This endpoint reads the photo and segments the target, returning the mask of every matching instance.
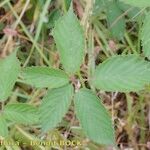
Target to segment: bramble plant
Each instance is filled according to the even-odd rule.
[[[72,4],[71,4],[67,12],[62,16],[56,19],[55,23],[50,25],[54,27],[51,34],[53,37],[60,57],[61,67],[55,68],[51,66],[35,66],[21,67],[21,63],[17,57],[17,50],[4,58],[1,58],[0,63],[0,100],[1,104],[0,121],[0,136],[3,138],[9,138],[9,132],[8,128],[12,125],[23,124],[23,125],[34,126],[41,129],[42,136],[43,135],[56,128],[63,119],[71,106],[74,108],[76,116],[83,131],[87,138],[98,144],[116,146],[114,125],[113,124],[109,113],[102,102],[102,99],[96,94],[98,90],[109,92],[124,92],[122,93],[137,92],[143,90],[150,84],[150,65],[149,61],[150,55],[150,15],[148,10],[142,20],[142,28],[139,35],[143,50],[142,53],[135,50],[134,46],[130,55],[125,53],[118,55],[113,53],[109,48],[104,52],[108,57],[101,63],[97,64],[92,60],[94,53],[92,46],[87,45],[86,31],[85,31],[74,12]],[[125,18],[124,16],[118,19],[116,23],[114,22],[123,12],[129,8],[133,8],[130,12],[128,17],[132,17],[141,11],[141,8],[150,7],[150,0],[130,0],[110,1],[96,0],[94,7],[99,3],[103,4],[99,8],[95,8],[93,14],[100,10],[101,11],[106,10],[107,23],[110,28],[112,37],[118,40],[122,40],[125,34],[126,26]],[[29,85],[37,89],[41,90],[46,88],[47,92],[44,95],[40,104],[38,102],[37,107],[29,103],[15,103],[7,101],[11,94],[14,86],[16,82]],[[88,65],[88,76],[86,82],[82,76],[81,67],[82,65],[85,60]],[[49,63],[44,56],[45,64]],[[97,26],[93,25],[98,33]],[[34,46],[36,49],[36,46],[33,39]],[[87,51],[84,50],[88,47]]]

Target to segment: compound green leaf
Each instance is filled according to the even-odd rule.
[[[64,71],[57,69],[55,69],[47,67],[28,67],[24,69],[23,69],[22,73],[22,77],[23,77],[25,83],[29,84],[38,88],[50,87],[51,88],[57,88],[67,84],[69,81],[69,79],[67,75]]]
[[[65,115],[66,114],[71,103],[73,93],[73,89],[72,85],[68,85],[60,88],[49,90],[47,94],[43,99],[40,109],[40,118],[42,125],[42,129],[45,133],[48,130],[50,130],[57,126],[57,124],[61,122],[62,119]]]
[[[19,103],[15,104],[9,104],[5,106],[3,113],[6,119],[16,123],[23,124],[35,124],[39,122],[39,118],[38,109],[35,107],[31,105],[23,103]]]
[[[7,123],[3,115],[0,114],[0,139],[2,139],[8,136],[8,128]]]
[[[13,88],[18,77],[18,76],[20,69],[20,64],[17,58],[16,57],[16,52],[15,52],[11,54],[10,55],[3,59],[0,59],[0,101],[5,101],[10,95]]]
[[[123,92],[138,91],[144,89],[145,85],[149,84],[150,82],[150,63],[148,62],[136,55],[123,55],[121,56],[114,56],[110,58],[109,58],[97,67],[93,78],[92,81],[96,88],[107,91],[118,91]]]
[[[150,13],[149,13],[144,20],[143,26],[141,32],[141,37],[143,49],[143,52],[146,57],[150,58]]]
[[[78,20],[73,11],[72,7],[70,7],[69,11],[62,17],[56,22],[55,27],[53,31],[53,35],[56,43],[56,45],[60,54],[60,59],[63,65],[63,66],[68,73],[72,74],[78,71],[83,60],[84,51],[84,35],[82,29]]]
[[[119,0],[127,4],[137,7],[149,7],[150,5],[150,0]]]
[[[106,12],[108,24],[109,26],[113,37],[118,39],[119,40],[123,38],[125,31],[125,18],[123,17],[119,18],[122,14],[123,13],[119,7],[119,6],[116,2],[112,1],[111,0],[108,4],[107,10]]]
[[[111,118],[107,112],[107,111],[101,102],[101,100],[91,91],[87,89],[81,89],[75,96],[74,100],[76,113],[78,119],[79,119],[81,126],[83,129],[87,137],[95,142],[99,144],[113,145],[114,143],[114,132],[111,121]]]

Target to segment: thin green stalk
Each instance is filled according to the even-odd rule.
[[[133,101],[133,100],[129,93],[126,93],[127,106],[128,114],[127,122],[126,129],[129,136],[129,138],[133,144],[135,147],[136,145],[135,149],[137,149],[136,142],[135,144],[134,136],[132,128],[133,122],[133,118],[135,114],[132,106],[133,104],[132,105]]]
[[[0,102],[1,106],[0,112],[2,112],[4,108],[4,102],[2,102],[4,101]]]
[[[25,84],[25,81],[20,79],[17,79],[17,82]]]
[[[89,56],[89,63],[90,71],[90,75],[94,75],[93,74],[95,70],[95,58],[94,53],[95,55],[94,48],[94,34],[92,28],[89,33],[90,33],[89,36],[88,50]]]
[[[106,37],[106,29],[104,30],[104,27],[103,24],[100,21],[96,21],[97,26],[100,32],[101,32],[101,37],[100,37],[103,42],[105,44],[107,51],[109,51],[109,52],[111,55],[114,55],[114,52],[111,49],[108,43],[107,37]],[[105,31],[105,32],[104,32]]]
[[[43,24],[45,20],[46,15],[48,10],[48,8],[51,2],[51,0],[47,0],[43,8],[43,10],[40,16],[39,22],[37,27],[36,34],[34,39],[37,43],[38,38],[39,40],[39,35],[40,35]]]
[[[133,44],[131,39],[127,32],[125,34],[125,38],[131,49],[134,54],[137,54],[137,52],[135,48],[134,44]]]
[[[31,135],[24,130],[20,127],[16,125],[15,124],[15,128],[21,135],[22,137],[23,135],[23,139],[24,137],[27,141],[28,142],[30,143],[32,141],[39,141],[39,139]],[[41,149],[41,150],[45,150],[45,148],[41,145],[35,145],[35,147]]]
[[[82,87],[86,88],[85,87],[84,81],[80,72],[79,70],[77,74],[81,82]]]
[[[123,50],[122,54],[127,54],[129,50],[129,48],[127,47]]]
[[[26,11],[27,8],[30,2],[30,0],[26,0],[25,6],[24,7],[19,17],[15,23],[14,26],[14,28],[15,30],[18,25],[21,19]]]
[[[66,1],[64,0],[62,0],[62,8],[65,13],[67,12],[66,3]]]
[[[1,7],[8,3],[10,0],[4,0],[4,1],[0,3],[0,7]]]
[[[126,93],[127,105],[128,112],[129,116],[128,114],[128,118],[129,124],[130,122],[132,125],[131,119],[132,121],[132,116],[133,112],[132,107],[132,100],[133,102],[132,98],[129,93]]]
[[[34,39],[35,42],[37,42],[39,38],[43,24],[45,20],[46,15],[48,10],[48,8],[51,2],[51,0],[47,0],[43,8],[43,10],[40,16],[40,17],[37,27],[36,33]],[[35,45],[32,46],[32,47],[29,55],[23,66],[24,67],[27,65],[30,59],[35,47]]]
[[[141,30],[143,22],[142,21],[142,17],[140,17],[138,25],[139,25],[138,30],[138,36],[137,49],[138,53],[140,53],[141,47],[141,37],[140,33],[141,35]]]
[[[95,37],[96,41],[101,49],[102,49],[103,52],[106,56],[107,57],[109,58],[110,56],[106,49],[103,45],[99,39],[99,36],[97,32],[93,33],[95,34]]]
[[[140,124],[141,127],[140,138],[141,136],[140,141],[142,143],[144,143],[145,139],[145,130],[143,130],[147,128],[146,127],[145,115],[144,111],[141,111],[140,114],[140,120],[141,124],[140,122],[141,126]],[[144,100],[145,100],[143,96],[140,96],[139,100],[140,110],[144,110],[145,104]]]
[[[34,40],[32,36],[26,28],[26,27],[20,19],[20,22],[19,23],[22,28],[24,32],[29,38],[30,40],[33,44],[39,53],[41,57],[42,57],[46,64],[50,66],[50,63],[46,56],[45,56],[41,50],[38,46],[37,42]],[[8,4],[8,5],[16,18],[17,19],[19,19],[19,17],[15,11],[9,1]]]
[[[17,92],[14,92],[12,93],[18,97],[20,97],[26,99],[30,99],[31,97],[27,95],[22,94]]]
[[[94,54],[95,56],[94,49],[94,33],[92,29],[89,30],[89,34],[88,49],[88,62],[89,60],[88,65],[88,71],[89,83],[90,85],[92,90],[95,91],[94,87],[91,85],[90,81],[94,73],[95,69],[95,58]]]
[[[100,29],[97,23],[95,23],[94,26],[99,36],[106,47],[106,49],[105,54],[106,52],[109,56],[108,52],[112,55],[114,55],[113,51],[111,50],[109,46],[106,38],[102,31]]]
[[[36,99],[36,97],[40,94],[41,90],[40,91],[39,89],[35,91],[31,98],[29,102],[29,104],[33,104],[35,99]]]

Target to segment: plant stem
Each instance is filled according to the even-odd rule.
[[[127,32],[125,34],[125,38],[131,49],[134,54],[137,54],[137,52],[134,46],[130,37]]]
[[[81,82],[82,87],[86,88],[85,87],[85,85],[81,74],[79,70],[78,73],[77,73],[79,78]]]
[[[30,2],[30,0],[26,0],[25,6],[24,7],[19,17],[15,23],[14,25],[14,29],[16,29],[16,28],[21,20],[21,19],[23,16]]]
[[[66,3],[66,1],[64,0],[62,0],[62,8],[65,14],[67,12]]]
[[[1,7],[9,2],[11,0],[4,0],[4,1],[0,3],[0,7]]]
[[[39,38],[43,24],[44,23],[48,8],[51,2],[51,0],[47,0],[43,8],[43,10],[40,16],[39,22],[37,27],[36,34],[34,38],[34,41],[37,42]],[[32,46],[32,47],[29,55],[23,66],[24,67],[27,65],[30,59],[35,47],[35,45]]]
[[[107,55],[109,55],[110,56],[110,54],[112,55],[114,55],[113,51],[110,48],[108,44],[107,40],[104,34],[103,34],[103,32],[100,30],[100,28],[99,28],[99,22],[96,23],[94,24],[94,27],[98,34],[104,44],[106,48],[105,48],[106,49],[104,53],[107,53]],[[110,52],[108,53],[108,52]],[[109,54],[109,53],[111,53]]]
[[[26,27],[20,19],[20,22],[19,23],[22,28],[24,32],[29,38],[30,40],[33,44],[41,56],[45,62],[46,64],[50,66],[50,63],[46,56],[45,56],[41,50],[38,46],[37,42],[34,40],[32,36],[26,28]],[[8,4],[8,5],[16,18],[17,19],[19,19],[19,17],[15,11],[9,1]]]
[[[90,79],[88,79],[90,86],[93,91],[95,91],[95,89],[90,82],[95,70],[95,59],[94,44],[94,32],[91,28],[89,31],[89,35],[88,48],[88,78]]]

